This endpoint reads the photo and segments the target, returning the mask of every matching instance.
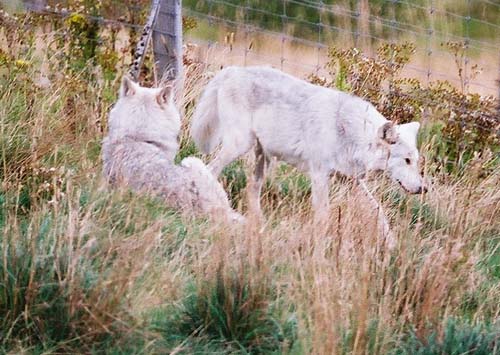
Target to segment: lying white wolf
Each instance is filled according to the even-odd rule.
[[[103,142],[103,164],[104,174],[112,184],[124,184],[137,191],[149,192],[163,197],[169,206],[196,214],[204,213],[221,215],[225,218],[241,221],[243,217],[231,209],[225,191],[201,160],[193,157],[185,158],[179,166],[174,164],[174,158],[178,150],[177,140],[181,125],[180,116],[173,101],[171,85],[161,88],[143,88],[125,76],[121,85],[119,99],[111,111],[109,117],[109,131]]]
[[[199,149],[205,153],[211,153],[220,143],[222,147],[208,167],[217,176],[225,166],[255,146],[257,158],[254,181],[250,184],[248,194],[249,208],[260,214],[260,191],[262,187],[265,165],[271,155],[309,173],[312,184],[312,202],[316,217],[328,212],[329,197],[329,177],[334,173],[360,178],[368,171],[384,170],[409,193],[420,193],[426,190],[418,166],[419,155],[416,145],[416,138],[419,127],[418,122],[396,125],[385,119],[368,101],[336,90],[313,85],[269,67],[228,67],[217,74],[208,84],[197,105],[192,121],[191,134]],[[362,188],[369,194],[363,183]]]

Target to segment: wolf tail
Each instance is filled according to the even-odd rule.
[[[205,154],[211,153],[221,141],[221,136],[220,121],[218,111],[218,92],[219,86],[215,77],[206,87],[197,105],[193,115],[190,132],[193,139],[198,148]]]

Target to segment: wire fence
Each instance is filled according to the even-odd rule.
[[[446,80],[459,85],[462,80],[469,91],[487,95],[499,95],[498,83],[500,68],[500,52],[498,46],[500,35],[500,2],[479,0],[475,1],[468,0],[449,2],[462,5],[453,10],[443,5],[446,1],[427,0],[419,1],[386,0],[372,1],[363,0],[351,1],[335,1],[281,0],[269,2],[246,0],[215,0],[193,1],[186,0],[184,4],[184,15],[195,17],[200,22],[200,29],[188,38],[214,54],[210,58],[213,62],[218,52],[226,63],[243,65],[254,64],[270,64],[283,70],[300,75],[311,73],[321,74],[328,59],[328,48],[333,45],[339,47],[354,46],[373,56],[380,43],[398,43],[409,41],[416,44],[416,53],[413,60],[406,67],[405,75],[427,80]],[[463,77],[459,77],[455,59],[443,44],[449,42],[462,43],[465,49]]]
[[[328,61],[328,47],[356,47],[373,57],[377,46],[383,43],[399,43],[410,41],[416,45],[416,52],[412,60],[405,68],[403,75],[429,81],[446,80],[458,86],[463,84],[467,90],[485,95],[500,96],[500,50],[497,45],[500,35],[500,0],[468,0],[448,1],[426,0],[409,1],[397,0],[356,1],[330,0],[284,0],[268,1],[246,0],[183,0],[183,16],[194,17],[198,22],[198,28],[188,34],[188,41],[199,45],[198,59],[208,64],[235,65],[268,64],[299,76],[305,76],[311,74],[326,75],[325,65]],[[452,53],[442,45],[448,42],[462,43],[465,49],[464,68],[458,68]],[[42,7],[39,0],[24,1],[26,9],[49,15],[68,16],[69,12]],[[94,21],[108,25],[119,25],[136,30],[142,29],[142,24],[94,16],[88,16]],[[155,32],[170,37],[174,35],[155,28]],[[136,6],[135,12],[147,10],[146,6]],[[456,6],[443,6],[445,2]],[[457,74],[462,69],[461,77]]]

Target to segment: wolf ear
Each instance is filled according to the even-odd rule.
[[[420,127],[420,123],[418,122],[409,122],[411,123],[401,124],[403,125],[398,125],[398,131],[403,139],[409,143],[416,145],[417,139],[418,131]]]
[[[136,91],[137,84],[133,82],[131,78],[129,76],[125,75],[122,80],[121,86],[120,89],[120,97],[125,97],[135,95]]]
[[[389,144],[394,144],[396,143],[398,139],[398,135],[396,131],[395,125],[391,122],[386,122],[385,124],[381,126],[378,130],[378,138],[382,140]]]
[[[173,88],[171,85],[167,85],[162,88],[161,89],[157,95],[157,100],[159,105],[162,105],[167,104],[170,100],[172,96],[173,92]]]
[[[406,131],[416,137],[418,133],[418,131],[420,127],[420,123],[418,122],[411,122],[405,124],[399,125],[399,130],[402,131]]]

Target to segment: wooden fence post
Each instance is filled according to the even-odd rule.
[[[158,80],[172,80],[176,79],[182,81],[182,70],[183,66],[182,53],[182,7],[181,0],[160,0],[160,7],[153,29],[153,48],[156,71]]]
[[[498,91],[497,104],[498,102],[497,111],[498,116],[500,119],[500,61],[499,59],[498,68],[499,68],[498,73],[497,86],[498,84]],[[500,134],[500,131],[497,133]]]
[[[45,9],[47,5],[47,0],[34,0],[28,1],[24,0],[25,6],[31,11],[32,11],[36,12],[45,10]]]

